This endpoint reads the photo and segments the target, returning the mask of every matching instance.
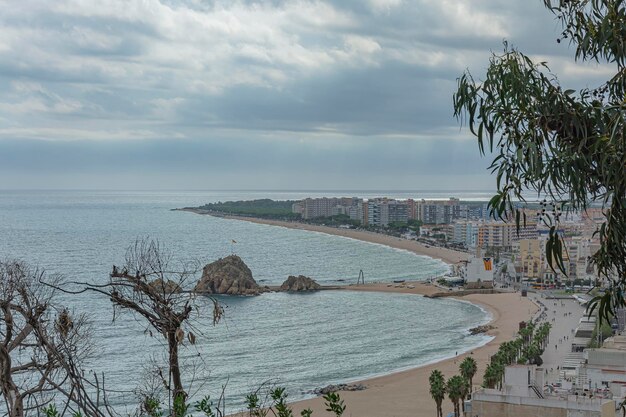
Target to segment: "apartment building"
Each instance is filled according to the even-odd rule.
[[[478,233],[480,222],[472,221],[457,220],[446,227],[446,234],[452,243],[461,243],[469,248],[476,247],[478,240]]]
[[[528,223],[524,226],[521,224],[519,230],[514,222],[509,223],[501,222],[487,222],[479,225],[478,238],[478,246],[482,248],[493,247],[511,247],[514,242],[525,239],[535,239],[538,237],[537,224],[533,223]]]
[[[300,213],[303,219],[311,219],[319,217],[327,217],[342,214],[349,214],[350,207],[362,205],[362,200],[356,197],[329,198],[324,197],[322,198],[308,198],[296,203],[292,205],[292,211]]]
[[[416,210],[417,218],[425,224],[445,224],[450,223],[455,219],[460,217],[460,201],[456,198],[451,198],[448,200],[422,200],[418,202]]]
[[[378,226],[386,226],[391,223],[397,222],[406,223],[408,220],[408,204],[405,202],[385,198],[381,199],[373,199],[368,201],[368,224]]]
[[[418,208],[418,202],[412,199],[408,199],[407,201],[406,199],[407,208],[408,212],[407,210],[408,219],[412,220],[417,219],[418,219],[418,212],[417,214]]]
[[[458,218],[466,220],[482,220],[487,221],[490,217],[490,211],[487,203],[477,202],[460,202],[459,209],[459,214]]]

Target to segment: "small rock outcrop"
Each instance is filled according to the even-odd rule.
[[[195,287],[195,292],[209,294],[246,295],[257,295],[268,290],[259,286],[253,278],[251,271],[238,255],[231,255],[206,265],[203,269],[203,274],[199,281]]]
[[[496,328],[497,327],[495,327],[491,325],[482,325],[470,329],[469,331],[471,335],[473,335],[485,333]]]
[[[314,291],[318,290],[322,287],[311,278],[301,275],[297,276],[289,276],[287,280],[283,282],[280,288],[281,291],[299,292],[310,291]]]
[[[317,388],[311,392],[317,395],[324,395],[328,394],[332,392],[343,391],[361,391],[367,389],[366,385],[360,384],[339,384],[337,385],[329,385],[325,387],[321,388]]]

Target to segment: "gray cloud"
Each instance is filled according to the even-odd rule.
[[[330,183],[339,176],[357,188],[392,185],[394,177],[407,187],[433,173],[488,187],[487,160],[480,159],[467,132],[459,132],[457,121],[452,118],[451,99],[457,76],[467,67],[479,76],[487,65],[490,50],[499,51],[505,38],[531,55],[547,59],[564,81],[580,87],[606,78],[606,67],[573,65],[568,45],[557,45],[558,23],[539,1],[484,0],[385,0],[289,1],[113,0],[91,3],[75,0],[44,2],[27,0],[6,5],[0,18],[0,155],[4,179],[22,178],[24,186],[81,186],[81,178],[101,184],[126,184],[124,173],[149,187],[151,177],[169,176],[169,183],[185,183],[195,178],[190,167],[213,177],[228,170],[227,182],[239,187],[251,175],[271,184],[314,184],[322,170],[328,178],[319,181]],[[115,164],[118,180],[105,173],[109,164]],[[80,178],[69,172],[89,172]],[[461,167],[472,172],[463,177]]]

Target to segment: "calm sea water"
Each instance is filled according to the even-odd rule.
[[[383,246],[323,234],[196,215],[169,209],[227,200],[261,198],[292,199],[333,193],[223,192],[2,191],[0,195],[0,257],[21,259],[72,279],[100,282],[106,279],[112,264],[122,264],[126,247],[138,237],[152,237],[163,243],[176,259],[209,262],[235,252],[248,264],[256,280],[278,285],[289,275],[305,274],[322,283],[355,282],[361,268],[367,281],[389,281],[395,279],[422,279],[447,272],[448,267],[439,261]],[[199,394],[212,393],[215,397],[226,383],[229,410],[241,410],[243,395],[266,381],[286,386],[291,399],[305,398],[316,387],[377,375],[434,361],[477,346],[487,341],[484,336],[469,336],[467,329],[487,320],[486,313],[474,305],[454,300],[432,300],[412,295],[326,291],[313,294],[267,294],[253,298],[221,297],[226,309],[226,319],[216,327],[211,325],[209,305],[199,307],[198,345],[182,349],[185,362],[197,369],[194,388]],[[121,315],[114,323],[111,307],[105,299],[88,296],[64,299],[78,312],[89,313],[95,330],[94,341],[99,348],[89,364],[95,371],[106,371],[109,386],[119,390],[132,390],[143,381],[143,365],[149,357],[162,358],[161,340],[146,336],[144,325],[129,315]],[[113,395],[116,403],[133,404],[132,395]],[[381,193],[344,193],[339,195],[373,196]],[[482,195],[459,196],[481,200]],[[414,197],[395,192],[394,197]]]

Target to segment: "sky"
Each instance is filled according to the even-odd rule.
[[[539,0],[338,0],[334,1],[82,0],[0,0],[0,189],[163,189],[494,190],[496,180],[489,175],[490,156],[480,157],[475,140],[453,116],[452,100],[457,78],[468,68],[478,80],[486,69],[491,53],[501,51],[503,39],[532,57],[547,62],[562,84],[574,87],[594,86],[611,75],[608,67],[574,62],[572,46],[556,42],[561,26]]]

